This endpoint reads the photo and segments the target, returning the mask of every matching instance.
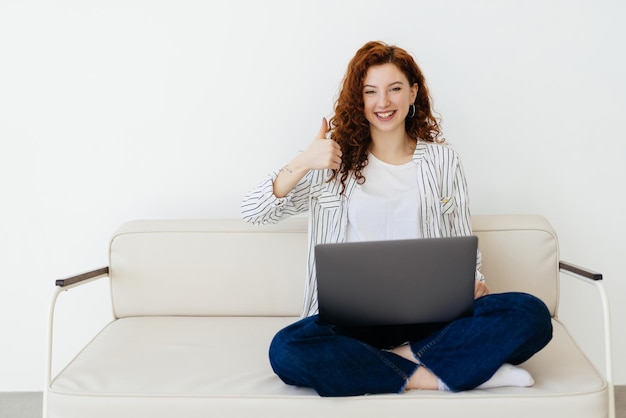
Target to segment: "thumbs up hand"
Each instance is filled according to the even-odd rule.
[[[290,162],[282,168],[273,183],[273,192],[276,197],[283,197],[287,195],[306,174],[311,170],[333,169],[337,170],[341,167],[342,155],[341,148],[337,142],[332,139],[327,139],[326,136],[330,130],[327,118],[323,118],[319,131],[307,149],[300,153]]]
[[[342,153],[339,144],[332,139],[327,139],[326,136],[330,130],[328,122],[325,117],[323,119],[319,131],[310,145],[303,153],[302,157],[309,169],[339,169],[341,162]]]

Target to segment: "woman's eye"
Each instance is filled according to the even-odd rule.
[[[364,94],[368,95],[375,94],[375,91],[371,90],[366,90]]]

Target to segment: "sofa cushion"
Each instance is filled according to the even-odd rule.
[[[320,398],[313,390],[285,385],[272,372],[267,357],[268,345],[276,331],[297,319],[293,317],[156,317],[127,317],[112,322],[93,339],[53,381],[48,396],[48,417],[172,417],[242,417],[259,416],[258,410],[271,411],[271,417],[343,417],[350,416],[373,417],[387,416],[392,407],[396,416],[405,413],[415,415],[418,407],[420,416],[467,416],[467,410],[477,411],[472,416],[501,418],[503,409],[507,411],[507,418],[548,417],[601,417],[607,414],[607,386],[558,321],[554,320],[554,339],[548,346],[523,365],[535,378],[535,386],[528,388],[502,388],[455,393],[430,391],[413,391],[398,395],[377,395],[338,399]],[[418,398],[419,402],[405,402]]]
[[[545,217],[534,215],[474,215],[472,219],[473,232],[479,239],[479,248],[483,256],[482,272],[492,293],[515,291],[530,293],[540,298],[547,306],[553,316],[557,314],[559,293],[559,249],[557,235]]]
[[[307,240],[306,218],[291,218],[272,226],[252,226],[239,219],[170,220],[141,220],[124,223],[114,234],[110,243],[109,258],[113,309],[116,317],[155,315],[159,316],[176,315],[199,316],[223,315],[256,316],[297,316],[302,312],[304,290]]]
[[[127,222],[116,231],[111,240],[109,253],[113,308],[116,317],[155,315],[159,316],[176,315],[203,316],[215,315],[296,316],[302,313],[307,247],[307,218],[293,217],[273,225],[257,226],[248,224],[238,219],[172,220],[143,220]],[[479,247],[483,255],[483,271],[492,292],[522,291],[534,294],[544,301],[552,314],[556,315],[558,296],[558,242],[555,232],[544,217],[529,215],[478,215],[472,217],[473,231],[479,238]]]

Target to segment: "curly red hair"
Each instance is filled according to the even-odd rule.
[[[371,142],[369,123],[364,115],[363,84],[369,67],[390,63],[396,65],[406,76],[410,85],[417,83],[418,91],[414,102],[415,108],[415,116],[405,118],[405,128],[408,135],[412,138],[429,142],[444,142],[439,139],[441,133],[438,121],[433,115],[429,91],[422,72],[411,55],[404,49],[378,41],[370,41],[360,48],[350,62],[337,100],[335,104],[335,115],[330,119],[331,137],[340,145],[343,155],[339,170],[334,170],[333,174],[329,180],[336,178],[341,172],[342,193],[351,170],[360,184],[366,180],[361,171],[367,164],[368,152]]]

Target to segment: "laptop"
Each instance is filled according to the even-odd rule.
[[[315,249],[319,315],[321,320],[341,326],[354,327],[411,324],[425,324],[449,322],[463,316],[472,315],[474,298],[475,275],[478,240],[476,236],[433,238],[318,244]]]

